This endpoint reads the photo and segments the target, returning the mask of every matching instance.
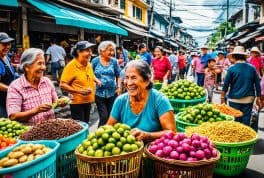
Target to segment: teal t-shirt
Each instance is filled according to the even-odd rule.
[[[159,119],[163,114],[169,111],[173,111],[173,109],[167,97],[155,89],[150,89],[149,94],[148,100],[142,112],[138,114],[134,114],[131,109],[129,101],[129,95],[126,93],[118,97],[115,101],[111,112],[111,116],[117,121],[128,125],[132,128],[138,128],[144,131],[149,132],[160,131],[161,127]]]

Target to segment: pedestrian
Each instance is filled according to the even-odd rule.
[[[3,32],[0,32],[0,117],[7,117],[6,104],[6,100],[8,87],[11,82],[16,79],[15,70],[11,64],[10,59],[8,56],[8,52],[10,51],[11,47],[11,43],[12,41],[13,43],[14,39],[8,36],[9,35]]]
[[[201,49],[201,63],[205,66],[203,67],[208,67],[206,66],[207,64],[207,60],[212,58],[211,57],[211,56],[208,52],[208,46],[202,46]]]
[[[140,58],[141,59],[145,61],[150,65],[151,65],[152,59],[151,55],[147,52],[147,48],[145,43],[141,43],[139,46]]]
[[[154,81],[166,82],[170,79],[171,67],[172,69],[169,59],[167,57],[163,56],[163,48],[161,46],[157,46],[154,50],[154,55],[155,57],[152,62],[152,66],[154,73]]]
[[[222,83],[224,78],[224,74],[223,74],[225,69],[229,66],[229,62],[228,59],[225,58],[224,53],[223,51],[219,51],[217,55],[216,62],[216,66],[219,71],[217,74],[216,79],[216,90],[219,90],[218,86],[219,88],[219,85],[223,84]]]
[[[120,68],[123,69],[125,66],[125,62],[124,55],[122,49],[122,47],[116,47],[116,56],[115,56],[118,62]]]
[[[176,80],[177,78],[177,74],[179,74],[179,69],[178,62],[177,51],[175,51],[171,53],[169,57],[169,60],[172,67],[171,76],[171,78],[169,82],[170,83]]]
[[[11,57],[11,62],[12,66],[16,69],[19,67],[20,61],[21,56],[23,52],[23,48],[21,46],[17,46],[16,50],[12,58]]]
[[[184,79],[184,77],[186,69],[186,65],[187,61],[185,55],[184,57],[184,52],[183,51],[179,51],[178,61],[179,67],[179,74],[181,79]]]
[[[23,123],[27,125],[34,125],[38,123],[55,117],[54,113],[52,109],[52,103],[56,102],[57,96],[54,86],[48,77],[44,77],[44,73],[46,69],[44,56],[44,52],[40,49],[34,48],[29,48],[22,53],[21,60],[19,67],[19,71],[23,74],[19,78],[14,81],[9,85],[7,95],[7,100],[6,107],[7,105],[8,116],[11,120],[15,120]],[[60,106],[65,106],[65,103],[59,103]]]
[[[233,52],[228,54],[228,58],[232,58],[236,63],[228,69],[226,77],[224,82],[223,91],[221,95],[221,103],[225,103],[225,96],[228,91],[228,101],[230,106],[239,110],[243,112],[243,116],[236,118],[236,120],[243,123],[248,126],[250,125],[250,121],[253,104],[256,97],[256,102],[258,106],[261,106],[261,99],[260,101],[261,91],[260,82],[258,74],[255,68],[251,64],[246,63],[247,55],[243,46],[236,46]]]
[[[61,46],[57,45],[54,39],[52,39],[50,43],[51,46],[48,48],[46,52],[47,56],[46,62],[47,64],[50,60],[51,62],[51,70],[52,78],[53,80],[58,82],[59,80],[64,67],[65,67],[65,60],[66,54],[65,50]]]
[[[215,88],[216,81],[216,77],[218,73],[217,74],[216,65],[216,60],[213,58],[207,60],[207,69],[206,67],[205,72],[204,87],[207,91],[208,97],[208,102],[212,103],[210,102],[212,102],[214,87]]]
[[[115,49],[115,45],[113,42],[109,41],[104,41],[99,44],[98,49],[99,56],[93,59],[92,62],[94,73],[96,77],[101,83],[101,85],[97,85],[96,91],[95,100],[100,118],[99,125],[100,126],[105,125],[110,114],[114,101],[118,95],[122,94],[121,84],[120,69],[118,65],[117,60],[111,56],[112,51],[116,50]]]
[[[64,90],[68,92],[72,95],[72,102],[70,105],[71,114],[72,118],[76,120],[80,120],[87,123],[89,122],[90,115],[91,105],[95,100],[95,82],[100,86],[100,82],[96,78],[93,71],[90,61],[92,54],[92,47],[96,45],[91,43],[87,41],[78,41],[72,49],[72,56],[74,56],[73,60],[70,61],[66,66],[63,71],[60,82],[60,87]]]
[[[248,60],[249,63],[253,65],[256,69],[260,79],[261,79],[261,78],[263,75],[263,64],[261,56],[261,53],[259,49],[257,48],[259,47],[253,47],[252,49],[251,47],[250,53],[251,55],[249,59]]]
[[[196,76],[194,77],[196,77],[197,85],[202,86],[204,86],[204,79],[205,65],[203,62],[202,64],[201,57],[197,56],[196,55],[193,59],[193,69],[195,73]]]
[[[187,77],[191,64],[192,66],[192,58],[191,53],[188,53],[187,60],[186,72],[185,70],[186,75]]]

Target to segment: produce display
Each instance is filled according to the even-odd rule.
[[[57,108],[60,104],[61,103],[70,104],[71,103],[71,99],[65,96],[64,96],[60,98],[56,101],[57,102],[52,103],[52,107],[53,109]]]
[[[17,165],[34,160],[43,155],[51,151],[51,149],[41,144],[23,144],[18,147],[15,148],[3,158],[0,161],[0,168],[12,167],[13,166]]]
[[[192,135],[193,133],[197,133],[201,135],[206,136],[211,140],[214,141],[227,143],[242,142],[251,140],[255,138],[256,138],[256,132],[251,128],[245,125],[238,122],[232,121],[220,121],[222,122],[212,123],[204,123],[199,126],[195,127],[189,127],[185,130],[187,135]]]
[[[176,82],[174,82],[168,85],[161,88],[160,91],[166,95],[169,99],[177,99],[186,100],[199,99],[205,97],[205,93],[206,94],[203,87],[201,87],[194,83],[188,80],[179,80]]]
[[[30,130],[22,134],[20,137],[21,140],[31,141],[36,140],[51,140],[63,138],[74,134],[83,129],[83,127],[77,122],[71,119],[49,119],[49,120],[42,122],[32,127],[31,128]]]
[[[221,112],[221,113],[225,114],[230,115],[236,118],[236,117],[240,117],[244,114],[242,112],[236,109],[225,104],[213,104],[213,107]]]
[[[199,125],[205,122],[214,122],[219,121],[230,120],[230,118],[220,113],[219,110],[212,108],[214,107],[210,104],[204,103],[203,104],[199,104],[192,107],[189,107],[184,110],[179,116],[180,117],[176,118],[184,122],[194,124],[199,124]]]
[[[8,147],[13,145],[17,142],[16,139],[12,138],[4,137],[4,136],[0,134],[0,150],[2,150]]]
[[[29,129],[29,127],[22,124],[18,122],[9,120],[10,119],[1,118],[0,121],[0,134],[1,134],[6,137],[9,137],[14,138],[19,136],[23,133]]]
[[[203,136],[199,136],[198,134],[194,134],[189,137],[188,138],[185,134],[181,133],[176,134],[172,132],[168,132],[160,138],[153,141],[148,148],[148,151],[160,158],[185,161],[191,161],[189,162],[196,161],[217,157],[217,150],[215,149],[213,144],[209,141],[207,137]]]
[[[102,157],[112,156],[125,154],[131,152],[138,150],[142,145],[142,143],[136,140],[134,136],[130,134],[131,129],[128,125],[118,123],[113,126],[107,125],[99,127],[94,133],[89,134],[87,139],[86,139],[81,143],[77,149],[79,153],[87,156]]]

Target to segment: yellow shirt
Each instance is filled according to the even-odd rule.
[[[72,102],[72,104],[77,104],[90,103],[94,102],[95,98],[95,94],[96,86],[94,80],[95,80],[95,76],[92,67],[90,63],[88,63],[86,67],[81,64],[74,58],[71,62],[70,61],[64,69],[61,77],[61,81],[66,83],[76,90],[86,89],[90,88],[93,92],[88,95],[82,95],[78,93],[72,93],[73,97]]]

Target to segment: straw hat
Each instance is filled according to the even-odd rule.
[[[261,54],[261,52],[258,47],[251,47],[253,48],[249,51],[252,52],[257,52],[260,56]]]
[[[209,49],[209,47],[205,45],[200,48],[201,49]]]
[[[248,54],[246,52],[244,47],[242,46],[236,46],[233,51],[233,52],[228,54],[227,57],[230,58],[230,56],[234,54],[238,54],[248,56]]]

